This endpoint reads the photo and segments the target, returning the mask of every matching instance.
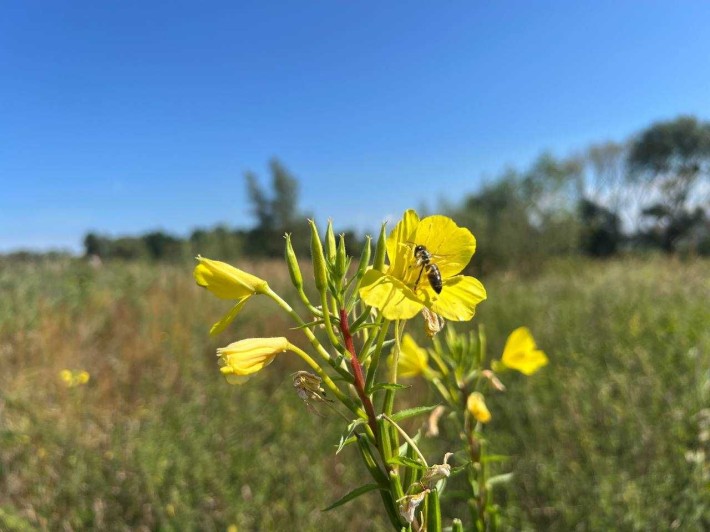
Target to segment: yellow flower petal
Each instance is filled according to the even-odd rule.
[[[265,290],[269,287],[266,281],[223,262],[212,260],[197,256],[199,263],[194,270],[194,277],[198,285],[203,286],[219,298],[236,300]]]
[[[376,270],[369,270],[363,277],[360,294],[365,303],[379,309],[385,318],[391,320],[412,318],[425,306],[416,296],[413,291],[404,285],[400,280]]]
[[[428,354],[426,350],[418,345],[410,334],[406,333],[402,339],[397,371],[399,376],[406,378],[412,378],[424,373],[428,370]],[[391,356],[390,365],[393,359]]]
[[[444,287],[438,298],[433,303],[431,307],[433,311],[447,319],[453,321],[466,321],[472,319],[475,313],[475,309],[477,304],[486,299],[487,295],[484,287],[477,279],[467,276],[455,276],[444,281]]]
[[[521,372],[526,375],[531,375],[537,371],[542,367],[548,364],[548,359],[544,352],[537,349],[535,342],[528,328],[524,327],[520,327],[512,332],[507,339],[501,361],[506,366]]]
[[[228,382],[236,384],[246,381],[246,379],[234,377],[247,377],[259,371],[272,362],[276,355],[288,350],[289,344],[287,339],[282,337],[274,338],[259,338],[247,339],[235,342],[226,347],[217,349],[217,353],[219,357],[220,372],[227,378]]]
[[[476,420],[482,423],[488,423],[491,419],[491,415],[488,409],[482,394],[478,392],[474,392],[467,398],[467,409]]]
[[[211,327],[210,331],[210,335],[215,335],[219,334],[224,331],[229,324],[234,320],[246,303],[250,297],[244,297],[222,318]]]
[[[408,269],[413,263],[414,259],[414,248],[416,244],[411,240],[419,222],[419,217],[415,211],[410,209],[405,212],[402,219],[398,223],[388,237],[386,245],[387,249],[387,253],[390,265],[387,273],[399,279],[404,279],[409,272]]]
[[[437,265],[443,278],[451,277],[461,272],[470,261],[476,249],[476,239],[467,228],[460,227],[450,218],[440,215],[434,215],[422,219],[417,226],[412,238],[416,244],[425,246],[429,252],[434,255],[432,262]]]

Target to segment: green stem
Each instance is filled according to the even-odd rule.
[[[268,296],[294,320],[299,326],[319,355],[331,365],[341,376],[345,378],[347,382],[352,382],[352,377],[347,370],[333,363],[333,361],[328,352],[322,345],[317,338],[295,310],[275,292],[269,287],[264,293]]]
[[[340,401],[355,414],[364,419],[368,419],[366,413],[355,405],[353,401],[346,396],[337,386],[322,368],[306,353],[298,347],[289,342],[289,349],[303,359],[321,378],[323,382]]]
[[[377,336],[377,343],[375,351],[372,356],[369,368],[368,369],[366,381],[366,389],[368,392],[372,390],[380,360],[382,347],[390,326],[391,321],[382,319],[380,326],[380,330]],[[374,333],[370,338],[374,338]]]
[[[415,451],[425,467],[429,467],[427,462],[425,458],[419,449],[416,444],[402,428],[391,418],[385,414],[381,414],[381,416],[396,428],[405,440]]]

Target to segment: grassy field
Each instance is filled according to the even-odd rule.
[[[310,414],[292,391],[289,374],[303,366],[295,356],[284,356],[243,387],[228,386],[217,371],[215,348],[244,337],[285,335],[303,345],[298,331],[268,302],[254,298],[230,330],[214,340],[206,332],[229,306],[194,286],[190,266],[110,263],[96,269],[78,260],[40,264],[0,262],[0,529],[225,530],[232,524],[240,530],[386,530],[388,525],[377,497],[371,493],[330,513],[320,510],[368,477],[352,448],[333,455],[344,421],[332,414],[320,419]],[[531,378],[505,374],[509,391],[490,400],[493,419],[488,429],[493,450],[512,457],[502,468],[516,472],[512,484],[497,493],[510,528],[537,530],[701,530],[710,526],[710,263],[654,260],[603,263],[559,262],[532,280],[509,274],[482,279],[490,294],[473,323],[485,323],[491,354],[499,354],[509,331],[526,324],[550,358],[550,365]],[[267,279],[274,288],[292,297],[285,268],[279,262],[239,265]],[[89,371],[89,383],[69,388],[57,376],[62,369]],[[431,444],[430,450],[448,448],[446,443]],[[415,386],[408,394],[424,393],[425,388]]]

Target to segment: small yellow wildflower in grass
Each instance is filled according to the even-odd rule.
[[[266,281],[223,262],[208,259],[198,256],[199,263],[195,268],[193,273],[197,284],[207,289],[221,299],[236,300],[236,305],[220,320],[211,327],[210,334],[215,335],[221,333],[234,320],[251,296],[268,291],[268,285]]]
[[[422,348],[418,345],[410,334],[406,333],[403,338],[401,344],[401,348],[398,360],[398,365],[397,369],[398,375],[404,378],[412,378],[422,374],[426,375],[432,372],[428,365],[428,355],[426,349]],[[390,364],[392,364],[392,358],[390,358]]]
[[[90,375],[87,371],[83,370],[79,371],[72,371],[68,369],[64,369],[59,372],[58,377],[66,387],[71,388],[83,385],[88,383],[90,379]]]
[[[531,375],[537,371],[542,367],[548,364],[548,359],[544,352],[538,349],[532,336],[528,328],[524,327],[519,327],[510,334],[506,342],[501,361],[506,367],[517,370],[526,375]]]
[[[371,269],[364,276],[360,290],[361,297],[367,304],[379,309],[385,318],[391,320],[412,318],[425,307],[446,319],[454,321],[466,321],[472,319],[477,304],[486,299],[486,290],[477,279],[459,274],[469,262],[476,248],[475,238],[468,229],[460,227],[450,218],[440,215],[429,216],[421,220],[414,210],[408,210],[388,237],[386,246],[389,263],[382,271]],[[442,278],[442,290],[438,295],[428,281],[426,271],[422,272],[422,264],[417,262],[414,252],[416,245],[424,246],[432,256],[431,262],[437,266]]]
[[[222,373],[230,384],[241,384],[247,381],[252,375],[271,363],[277,354],[287,351],[290,345],[286,338],[281,337],[273,338],[254,338],[237,341],[217,350],[219,358],[218,362]]]
[[[470,414],[478,421],[482,423],[488,423],[491,419],[491,415],[488,409],[482,394],[478,392],[471,393],[467,400],[467,408]]]

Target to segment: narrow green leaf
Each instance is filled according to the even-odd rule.
[[[391,383],[378,383],[373,386],[370,393],[374,393],[378,391],[387,390],[399,390],[409,388],[412,386],[410,385],[406,385]]]
[[[488,455],[481,458],[481,463],[503,462],[510,459],[510,457],[505,455]]]
[[[379,485],[374,483],[366,484],[357,488],[353,490],[337,501],[328,507],[322,510],[324,512],[329,511],[346,503],[368,492],[375,490],[380,489]]]
[[[427,468],[423,464],[413,459],[409,458],[405,456],[401,456],[397,457],[393,457],[387,461],[393,465],[399,465],[415,469],[425,470]]]
[[[440,405],[433,405],[431,406],[416,407],[412,408],[403,410],[396,413],[391,416],[394,421],[398,422],[405,419],[419,415],[425,414],[430,412]]]
[[[496,485],[501,484],[507,483],[511,481],[513,477],[513,473],[507,473],[505,474],[497,475],[490,478],[486,482],[486,487],[490,489],[492,487]]]

